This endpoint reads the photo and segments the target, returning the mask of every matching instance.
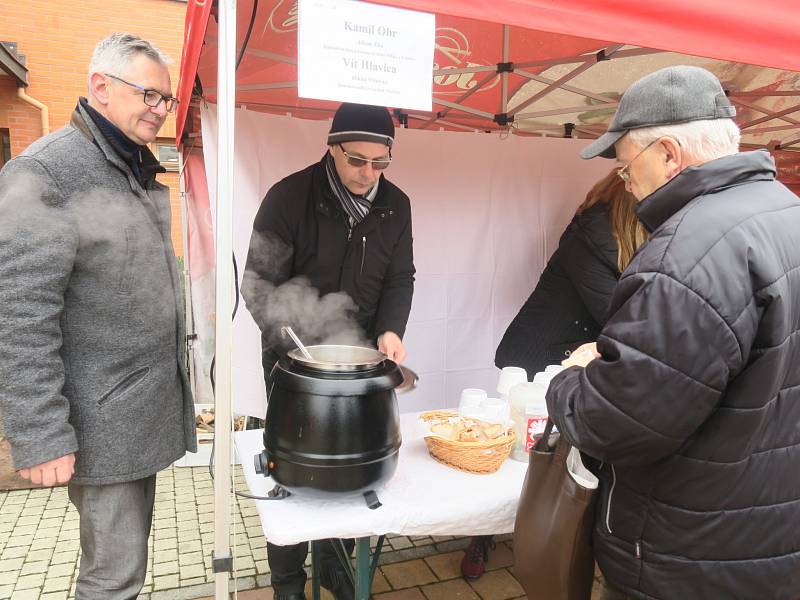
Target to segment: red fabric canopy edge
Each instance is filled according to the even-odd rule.
[[[548,0],[370,0],[374,3],[421,11],[450,15],[544,31],[600,39],[706,57],[800,72],[800,35],[797,0],[771,0],[766,11],[763,0],[739,0],[723,3],[718,0],[672,0],[668,2],[649,0]],[[185,37],[178,88],[179,106],[176,123],[178,140],[182,133],[200,53],[212,4],[211,0],[190,0],[186,14]]]

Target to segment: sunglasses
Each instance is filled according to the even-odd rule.
[[[388,167],[392,160],[391,153],[387,159],[368,159],[350,155],[340,143],[339,147],[346,158],[348,165],[358,168],[363,167],[369,163],[374,170],[382,170]]]

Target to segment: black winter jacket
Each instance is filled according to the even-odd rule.
[[[558,364],[578,346],[596,339],[606,320],[612,293],[619,276],[617,268],[617,244],[613,236],[606,204],[597,204],[575,216],[562,235],[558,247],[548,262],[534,290],[507,329],[496,351],[495,361],[496,367],[515,366],[525,368],[530,378],[549,364]]]
[[[571,444],[605,462],[594,539],[596,558],[610,583],[636,598],[680,600],[795,600],[800,597],[800,200],[775,179],[775,165],[768,153],[759,151],[728,156],[685,170],[641,202],[637,213],[652,235],[623,274],[612,298],[611,315],[598,340],[599,358],[584,368],[568,368],[554,379],[546,396],[550,415]]]
[[[373,339],[387,331],[392,331],[402,338],[410,311],[415,270],[413,262],[411,212],[409,199],[399,188],[381,176],[377,195],[367,216],[351,229],[337,199],[332,195],[322,158],[321,162],[288,176],[269,190],[255,218],[241,291],[248,308],[262,332],[263,363],[266,370],[271,368],[277,358],[272,347],[279,343],[278,329],[284,324],[271,319],[281,311],[269,306],[274,288],[297,276],[305,276],[321,295],[342,291],[347,293],[357,306],[355,318],[367,337]],[[306,343],[320,342],[312,337]]]

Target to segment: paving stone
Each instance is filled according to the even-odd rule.
[[[436,575],[439,580],[446,580],[461,577],[460,565],[463,555],[463,551],[457,551],[426,557],[424,560]]]
[[[6,546],[1,555],[0,556],[0,560],[3,560],[11,558],[25,557],[28,552],[29,548],[28,546]]]
[[[21,576],[48,572],[47,571],[48,563],[45,561],[34,561],[32,562],[26,561],[22,567],[19,573]]]
[[[70,541],[79,540],[79,528],[74,528],[70,529],[62,530],[59,534],[57,539],[62,540]]]
[[[186,565],[198,564],[203,564],[203,556],[201,552],[182,552],[178,558],[178,560],[181,566]]]
[[[71,580],[71,576],[50,576],[53,574],[48,572],[48,576],[44,583],[43,592],[57,592],[61,591],[68,592],[70,587]]]
[[[154,581],[158,580],[160,576],[167,575],[179,572],[179,567],[177,561],[170,561],[170,562],[154,564],[152,570]]]
[[[268,562],[265,560],[256,560],[255,563],[256,572],[259,574],[265,574],[270,572]]]
[[[179,557],[178,550],[174,548],[152,552],[152,559],[154,564],[166,562],[174,562],[178,561]]]
[[[61,591],[46,593],[42,594],[41,600],[67,600],[69,597],[69,590]]]
[[[177,588],[180,584],[178,573],[167,575],[154,577],[153,584],[153,590],[161,590],[166,589]]]
[[[178,547],[178,538],[165,538],[163,539],[155,540],[153,544],[153,550],[157,552],[164,550],[172,550]]]
[[[0,598],[10,598],[11,595],[13,591],[14,586],[10,584],[8,585],[0,585]]]
[[[486,566],[487,570],[491,570],[513,566],[513,552],[510,546],[504,543],[497,543],[494,550],[490,550],[489,559]]]
[[[64,551],[62,552],[54,552],[50,560],[50,564],[76,563],[78,555],[77,551]]]
[[[481,600],[472,588],[462,579],[454,579],[449,581],[423,586],[422,591],[428,600]]]
[[[399,537],[391,540],[390,542],[392,549],[399,550],[413,547],[413,544],[409,538],[405,537]]]
[[[180,578],[182,581],[188,579],[199,577],[205,577],[205,566],[201,563],[199,564],[195,564],[183,566],[180,567]]]
[[[19,557],[17,558],[0,560],[0,572],[19,571],[22,567],[25,561],[25,557]]]
[[[425,597],[417,587],[408,589],[379,594],[375,596],[375,600],[426,600]]]
[[[40,538],[32,541],[30,547],[32,551],[48,550],[52,551],[55,547],[57,543],[57,538]],[[76,541],[76,545],[79,545],[77,539]]]
[[[55,539],[59,537],[60,531],[60,527],[44,528],[39,527],[35,530],[34,539],[50,538]]]
[[[431,583],[437,580],[434,574],[424,561],[420,559],[383,566],[382,569],[383,573],[391,585],[393,589],[399,589]]]
[[[15,588],[15,590],[12,594],[9,600],[38,600],[40,595],[40,591],[38,588],[32,589],[23,589]]]
[[[9,585],[13,587],[18,577],[18,571],[14,570],[12,571],[4,571],[0,572],[0,587],[3,587]]]
[[[371,589],[372,594],[376,594],[391,590],[391,587],[382,572],[378,569],[375,573],[374,576]]]
[[[37,573],[39,574],[34,574],[16,577],[15,591],[41,587],[45,578],[45,573]]]
[[[18,547],[28,547],[32,544],[33,540],[33,533],[26,535],[19,535],[15,532],[10,537],[6,545],[7,548]]]
[[[485,573],[480,579],[470,582],[471,587],[476,591],[483,600],[504,600],[518,597],[524,594],[524,591],[508,570],[504,569],[497,570]]]
[[[31,529],[35,530],[42,517],[35,508],[30,515],[26,516],[25,514],[28,509],[26,504],[26,508],[23,511],[22,515],[17,519],[16,524],[17,527],[21,533],[28,533]]]

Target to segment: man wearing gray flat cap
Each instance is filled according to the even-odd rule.
[[[606,582],[604,599],[691,600],[709,599],[794,600],[800,597],[800,382],[800,200],[775,179],[776,167],[768,151],[738,152],[739,132],[733,120],[735,113],[715,75],[698,67],[680,66],[659,70],[634,83],[626,92],[607,132],[583,151],[582,158],[617,158],[620,176],[639,201],[638,216],[651,235],[620,278],[611,302],[610,316],[597,341],[573,353],[546,393],[550,417],[572,445],[602,461],[593,548]]]

